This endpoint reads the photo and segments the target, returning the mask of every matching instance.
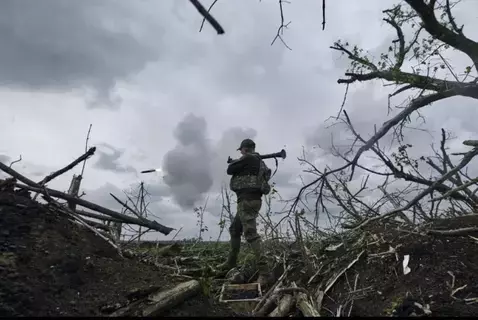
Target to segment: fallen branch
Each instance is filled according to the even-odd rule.
[[[142,316],[144,317],[153,316],[157,316],[162,312],[173,307],[178,304],[199,293],[201,288],[200,287],[200,283],[196,280],[192,280],[187,282],[182,283],[171,289],[166,291],[161,292],[149,298],[153,303],[144,310],[143,309]]]
[[[138,219],[143,220],[145,219],[137,212],[127,205],[128,204],[123,202],[111,193],[109,194],[119,203],[124,207],[130,211],[132,213],[138,217]]]
[[[296,305],[299,310],[300,310],[304,317],[320,317],[320,313],[317,311],[309,300],[307,295],[305,293],[299,292],[301,293],[298,293],[296,298],[297,300]]]
[[[255,317],[262,317],[266,315],[267,313],[271,311],[274,305],[279,298],[278,292],[277,294],[276,292],[270,296],[262,306],[260,310],[259,310],[255,313],[254,314]]]
[[[277,306],[268,316],[269,317],[286,317],[292,307],[293,303],[294,303],[294,299],[293,295],[289,294],[285,294],[279,302]]]
[[[290,270],[291,270],[291,266],[288,266],[284,271],[283,273],[276,282],[262,298],[261,300],[256,306],[252,313],[255,314],[261,310],[263,306],[267,301],[267,300],[272,294],[275,290],[283,281],[287,275]]]
[[[159,292],[151,295],[145,299],[138,301],[116,311],[110,315],[112,317],[129,316],[135,315],[145,317],[157,316],[166,311],[172,308],[191,297],[199,293],[201,288],[200,283],[196,280],[189,280],[191,281],[184,282],[171,289]]]
[[[75,210],[75,213],[81,216],[97,219],[101,221],[108,222],[108,221],[113,222],[124,222],[120,219],[115,218],[105,215],[97,214],[95,213],[82,210]]]
[[[72,169],[81,162],[84,161],[93,155],[94,155],[95,151],[96,151],[96,147],[91,147],[87,152],[78,158],[68,165],[61,169],[57,171],[52,173],[44,178],[44,179],[37,183],[38,185],[42,186],[49,182],[50,181],[63,174]]]
[[[478,228],[476,227],[468,227],[466,228],[462,228],[450,230],[428,230],[427,233],[429,235],[450,236],[465,236],[474,233],[478,233]]]
[[[478,178],[475,178],[447,192],[440,197],[429,200],[429,202],[434,202],[442,200],[448,197],[452,194],[465,189],[470,186],[474,184],[478,183]]]
[[[436,186],[442,183],[447,180],[458,172],[470,162],[478,153],[478,148],[474,148],[473,150],[469,152],[465,155],[460,163],[451,170],[443,175],[431,185],[426,189],[420,193],[411,200],[404,206],[400,208],[392,210],[382,215],[371,218],[364,220],[359,224],[352,228],[352,230],[356,230],[365,226],[370,223],[374,221],[390,218],[395,215],[407,210],[411,208],[415,205],[423,198],[435,190]]]
[[[41,187],[40,185],[20,174],[11,168],[0,162],[0,169],[25,184],[25,186],[15,182],[16,187],[36,192],[70,201],[82,206],[118,219],[125,223],[136,224],[149,228],[167,235],[175,229],[159,224],[158,222],[145,219],[137,219],[114,211],[90,202],[80,198],[76,198],[62,192],[51,189]]]
[[[140,219],[125,215],[112,210],[79,198],[76,198],[62,192],[51,189],[45,188],[51,196],[59,198],[76,203],[76,204],[107,215],[117,219],[124,223],[129,224],[133,224],[143,226],[149,228],[167,235],[175,229],[159,224],[158,222],[145,219]],[[26,189],[34,192],[38,192],[43,194],[46,192],[40,188],[22,184],[16,183],[15,185],[19,188]],[[0,164],[0,170],[1,168],[1,162]]]

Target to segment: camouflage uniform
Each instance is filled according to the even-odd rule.
[[[250,183],[251,177],[257,176],[261,160],[256,153],[250,153],[243,156],[229,165],[227,173],[233,176],[231,179],[231,187],[237,196],[237,213],[233,220],[229,229],[231,237],[230,241],[231,249],[228,260],[222,267],[232,268],[236,266],[241,244],[241,236],[244,235],[245,239],[250,245],[254,254],[255,266],[259,272],[259,278],[264,278],[268,271],[267,264],[261,250],[261,238],[257,231],[257,220],[262,203],[262,191],[256,187],[251,187]],[[241,142],[241,146],[238,150],[243,147],[254,148],[255,144],[249,138]]]

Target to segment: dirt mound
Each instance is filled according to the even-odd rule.
[[[349,247],[350,251],[339,253],[345,257],[343,265],[338,270],[351,261],[360,251],[365,250],[361,258],[333,285],[324,298],[322,312],[327,315],[334,314],[340,309],[341,314],[355,316],[374,316],[393,315],[408,316],[414,309],[403,306],[418,303],[422,312],[435,316],[472,316],[478,314],[478,241],[469,235],[461,236],[428,235],[425,231],[401,230],[395,226],[377,225],[363,231],[363,241],[353,249]],[[437,229],[456,229],[472,226],[476,218],[472,217],[440,221],[433,226]],[[408,255],[410,272],[404,275],[403,260]]]
[[[308,308],[316,309],[323,316],[374,316],[424,314],[435,316],[469,316],[478,314],[478,237],[474,228],[478,222],[478,215],[450,220],[441,220],[412,230],[394,223],[374,223],[364,228],[325,238],[320,242],[308,243],[306,250],[283,243],[265,246],[269,257],[278,257],[279,265],[286,264],[291,268],[282,285],[282,293],[275,293],[272,303],[289,292],[294,292],[295,301],[288,314],[299,316]],[[208,275],[203,265],[212,266],[227,254],[227,246],[198,243],[191,246],[184,245],[181,254],[166,255],[160,247],[139,248],[135,258],[122,258],[112,246],[89,230],[71,221],[58,211],[33,201],[26,192],[0,192],[0,288],[0,316],[103,316],[132,305],[141,304],[150,293],[173,288],[181,282],[200,276],[209,281],[218,280]],[[164,312],[161,316],[239,316],[230,309],[200,293],[174,308]],[[222,282],[202,287],[204,292],[209,288],[212,298]],[[408,273],[404,274],[403,261],[405,256],[409,256]],[[290,291],[292,282],[302,289]],[[449,229],[464,229],[469,231],[457,233]],[[309,261],[310,270],[305,269],[305,261]],[[180,276],[171,276],[181,268]]]
[[[121,258],[113,247],[89,230],[71,221],[66,217],[32,200],[24,194],[0,192],[0,280],[0,316],[98,316],[105,315],[133,300],[143,298],[136,293],[153,286],[158,290],[167,289],[184,280],[174,278],[156,268],[131,259]],[[197,296],[167,313],[171,316],[233,316],[233,312],[203,296]]]

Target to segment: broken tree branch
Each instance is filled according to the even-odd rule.
[[[435,38],[466,54],[473,62],[478,69],[478,43],[468,38],[462,33],[457,33],[449,29],[440,23],[437,19],[434,12],[434,8],[429,6],[422,0],[404,0],[420,17],[426,31]]]
[[[138,219],[142,220],[146,218],[144,218],[137,212],[130,207],[125,203],[123,202],[111,193],[109,194],[119,203],[125,208],[138,217]]]
[[[467,165],[478,153],[478,148],[474,148],[473,150],[469,152],[465,155],[460,163],[454,168],[442,176],[437,180],[430,186],[419,194],[405,205],[404,207],[393,210],[380,216],[379,216],[365,220],[355,227],[354,230],[362,227],[373,221],[379,220],[393,216],[401,212],[409,209],[415,205],[423,198],[434,190],[437,185],[442,183],[451,177],[457,172]]]
[[[204,19],[208,21],[211,26],[216,30],[217,34],[224,34],[225,32],[221,25],[217,22],[217,21],[209,12],[209,10],[206,10],[202,4],[197,0],[190,0],[191,3],[203,17]]]
[[[43,188],[38,184],[22,175],[0,162],[0,169],[25,184],[23,185],[16,183],[17,187],[44,194],[48,193],[50,196],[59,198],[76,203],[76,204],[121,220],[125,223],[140,225],[162,233],[167,235],[175,229],[159,224],[158,222],[145,219],[137,219],[133,217],[125,215],[119,213],[101,206],[79,198],[76,198],[62,192],[53,189]]]
[[[451,230],[429,230],[428,229],[427,234],[431,235],[448,236],[463,236],[471,234],[475,234],[478,233],[478,228],[476,227],[466,227],[468,228],[463,228]]]
[[[474,184],[478,183],[478,178],[475,178],[465,183],[460,186],[449,191],[444,194],[441,197],[435,198],[429,201],[432,202],[442,200],[446,198],[459,191],[463,190],[468,187]]]
[[[83,161],[94,155],[95,151],[96,151],[96,147],[91,147],[87,152],[78,158],[68,165],[61,169],[57,171],[52,173],[39,182],[37,184],[41,186],[45,185],[45,184],[59,176],[70,170]]]
[[[87,152],[88,148],[88,143],[90,136],[92,125],[93,124],[90,124],[87,135],[85,143],[85,152]],[[83,162],[82,169],[80,175],[82,177],[83,177],[86,163],[87,158],[85,158]]]
[[[95,213],[82,210],[75,210],[75,213],[81,216],[83,216],[100,220],[106,222],[106,221],[117,222],[123,222],[122,220],[105,215]]]
[[[137,315],[137,316],[146,317],[158,316],[163,312],[174,307],[180,303],[199,293],[201,288],[200,283],[196,280],[189,280],[191,281],[184,282],[171,289],[152,294],[145,299],[133,303],[123,308],[118,310],[109,316],[115,317]]]
[[[289,294],[285,294],[279,302],[277,306],[268,316],[269,317],[285,317],[289,312],[294,302],[294,298],[293,295]]]
[[[9,166],[11,168],[13,165],[14,164],[19,162],[22,161],[22,157],[20,153],[19,158],[19,159],[12,161]]]

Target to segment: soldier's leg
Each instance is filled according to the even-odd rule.
[[[238,214],[236,214],[229,228],[230,238],[230,249],[227,261],[219,266],[218,268],[223,269],[231,269],[235,267],[237,263],[237,259],[240,251],[241,243],[241,237],[243,230],[242,224],[240,218]]]
[[[255,264],[258,270],[260,275],[268,272],[267,264],[262,252],[261,238],[257,231],[257,219],[262,202],[261,200],[251,200],[242,202],[241,209],[238,213],[240,216],[243,228],[245,238],[250,245],[254,254]]]

